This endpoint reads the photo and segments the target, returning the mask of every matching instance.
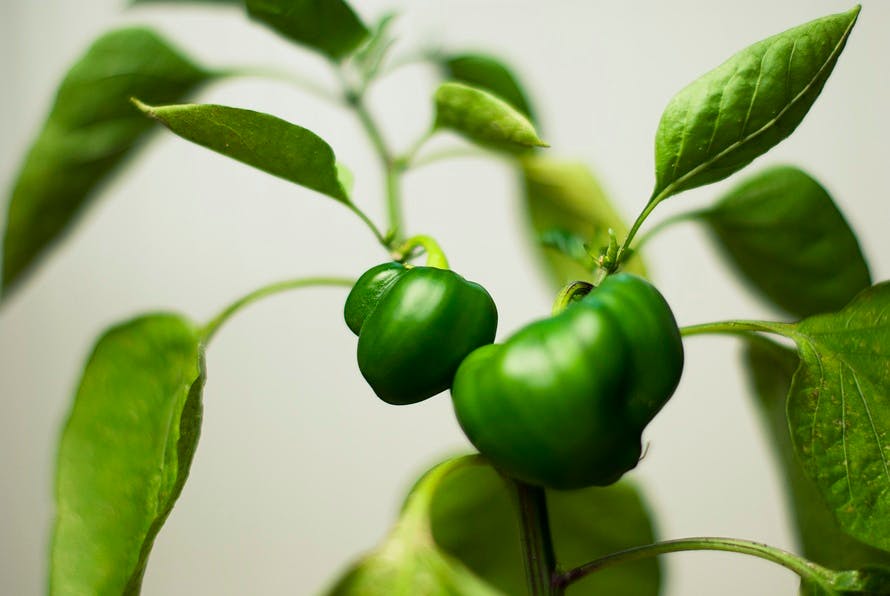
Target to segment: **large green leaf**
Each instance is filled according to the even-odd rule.
[[[501,61],[491,56],[474,53],[466,53],[443,57],[441,62],[447,78],[486,90],[499,97],[524,114],[531,122],[535,122],[534,112],[527,95],[515,74]]]
[[[309,130],[264,113],[217,105],[174,105],[155,107],[135,102],[144,113],[160,122],[181,137],[266,172],[322,193],[343,202],[349,202],[348,194],[341,180],[343,169],[338,167],[333,151],[325,141]]]
[[[794,351],[760,337],[748,339],[744,357],[752,387],[758,399],[774,447],[783,470],[793,512],[797,536],[804,555],[810,560],[833,569],[853,569],[875,564],[890,565],[890,554],[862,543],[843,531],[814,484],[803,472],[793,450],[786,415],[786,399],[799,359]]]
[[[128,101],[134,94],[154,102],[178,101],[212,76],[197,66],[152,31],[141,28],[126,28],[103,35],[69,71],[60,85],[50,114],[26,157],[12,190],[3,245],[2,295],[6,296],[34,265],[47,248],[70,228],[77,215],[83,211],[97,188],[124,159],[151,126]]]
[[[767,169],[731,190],[712,208],[702,212],[702,220],[710,227],[726,254],[748,282],[777,306],[798,318],[841,309],[858,293],[872,284],[869,270],[854,234],[826,190],[815,180],[800,169],[789,166],[780,166]]]
[[[72,408],[61,437],[56,480],[56,516],[51,551],[50,594],[137,595],[153,541],[184,485],[198,440],[202,409],[201,394],[205,377],[200,336],[194,325],[175,314],[146,315],[111,329],[101,337],[87,363]]]
[[[507,594],[524,594],[526,583],[521,552],[517,509],[507,485],[494,469],[486,464],[456,466],[449,474],[443,475],[433,490],[430,511],[430,522],[436,543],[483,579]],[[610,487],[568,491],[547,491],[547,502],[557,559],[562,568],[568,569],[609,553],[655,541],[648,513],[636,489],[625,480]],[[660,581],[659,564],[655,558],[603,570],[572,585],[568,595],[646,596],[658,594]]]
[[[890,399],[890,282],[884,282],[862,292],[840,312],[813,316],[793,325],[775,327],[796,341],[801,362],[794,376],[788,399],[787,412],[793,444],[806,474],[812,480],[845,531],[863,542],[890,551]]]
[[[530,220],[536,246],[540,249],[543,264],[558,288],[574,280],[593,281],[591,268],[580,263],[578,257],[584,254],[569,255],[564,253],[577,251],[559,250],[538,240],[555,230],[561,236],[569,240],[573,237],[588,245],[594,252],[609,245],[609,231],[610,227],[619,239],[623,238],[628,230],[626,225],[610,202],[596,179],[588,167],[578,162],[558,160],[537,156],[526,156],[521,161],[526,211]],[[637,254],[624,265],[626,270],[645,277],[646,271],[641,257]],[[562,236],[561,231],[569,232],[571,236]],[[572,243],[577,249],[578,241]]]
[[[534,126],[527,117],[505,101],[487,91],[461,83],[447,82],[440,85],[435,94],[436,128],[450,129],[479,144],[494,149],[512,152],[547,146],[538,136]]]
[[[252,18],[265,24],[291,40],[320,52],[335,60],[340,60],[346,57],[362,43],[370,32],[347,3],[341,0],[245,0],[248,13]]]
[[[718,181],[737,171],[790,135],[802,120],[821,91],[843,49],[860,10],[858,6],[847,12],[818,19],[758,42],[741,51],[679,92],[667,105],[657,131],[655,147],[656,182],[652,199],[662,199],[687,189]]]

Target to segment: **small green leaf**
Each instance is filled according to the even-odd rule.
[[[224,106],[195,104],[152,107],[134,99],[137,106],[147,115],[157,120],[178,135],[188,140],[266,172],[327,195],[345,203],[349,202],[348,194],[342,185],[334,153],[326,142],[309,130],[264,113]]]
[[[811,561],[833,569],[854,569],[873,564],[890,565],[890,554],[862,543],[843,531],[812,481],[805,475],[794,453],[786,416],[786,399],[799,358],[792,350],[760,337],[748,339],[744,357],[753,390],[759,402],[774,447],[782,467],[793,511],[797,535],[804,555]]]
[[[244,0],[250,17],[265,24],[290,40],[320,52],[335,60],[340,60],[346,57],[362,43],[370,32],[347,3],[341,0]]]
[[[682,191],[720,180],[737,171],[790,135],[803,119],[822,89],[844,47],[860,10],[858,6],[847,12],[818,19],[755,43],[732,57],[679,92],[667,105],[658,128],[655,145],[656,179],[653,200],[660,200]]]
[[[513,152],[524,150],[535,147],[549,146],[539,138],[532,123],[521,113],[505,101],[486,91],[460,83],[447,82],[440,85],[435,94],[436,127],[450,129],[481,145],[496,149]]]
[[[195,65],[151,30],[140,28],[127,28],[108,33],[96,40],[86,53],[67,73],[59,88],[51,111],[22,165],[12,190],[3,243],[2,296],[6,296],[35,265],[39,257],[72,226],[77,216],[83,212],[96,190],[133,150],[151,126],[128,101],[131,96],[138,95],[151,102],[177,102],[213,76]]]
[[[396,42],[390,31],[392,24],[396,17],[396,13],[391,12],[384,15],[377,21],[365,43],[355,51],[351,59],[361,73],[365,81],[369,81],[377,75],[389,51]]]
[[[794,376],[788,399],[787,412],[794,448],[808,477],[812,479],[844,530],[862,542],[886,550],[890,550],[890,401],[886,400],[890,392],[890,282],[884,282],[860,293],[840,312],[813,316],[793,325],[787,333],[797,343],[801,364]]]
[[[535,122],[535,116],[527,95],[518,79],[506,65],[496,58],[482,54],[468,53],[443,57],[442,66],[447,78],[488,91],[499,97],[524,114],[531,122]]]
[[[110,329],[100,338],[86,366],[72,408],[61,437],[55,489],[56,517],[51,550],[50,594],[138,594],[150,549],[156,536],[182,490],[198,440],[202,409],[201,396],[204,380],[203,350],[197,329],[188,321],[170,313],[144,316]]]
[[[728,257],[749,283],[778,307],[799,318],[842,308],[859,292],[872,284],[869,270],[854,234],[826,190],[815,180],[803,171],[791,166],[781,166],[768,169],[747,180],[729,192],[712,208],[702,213],[702,219],[710,228]]]
[[[383,544],[351,566],[327,593],[331,596],[412,596],[417,595],[440,596],[505,596],[478,578],[458,560],[440,549],[433,540],[429,525],[429,509],[432,496],[443,476],[465,466],[473,466],[476,458],[460,458],[446,462],[431,471],[420,480],[406,501],[398,521]]]
[[[535,239],[554,230],[570,233],[580,239],[596,252],[609,244],[608,229],[612,228],[619,238],[623,238],[629,229],[609,201],[597,180],[586,166],[580,163],[526,155],[521,162],[526,210],[528,214]],[[591,269],[579,263],[577,259],[536,242],[546,269],[558,288],[574,280],[593,281]],[[644,276],[646,272],[641,256],[637,253],[625,266],[625,270]]]
[[[479,460],[467,459],[478,464],[456,466],[447,474],[441,476],[436,486],[431,487],[430,522],[434,539],[441,548],[458,559],[481,578],[507,594],[524,594],[526,587],[519,535],[518,512],[508,486],[493,468]],[[567,569],[612,552],[655,541],[649,516],[637,490],[629,483],[623,481],[610,487],[568,491],[547,491],[547,501],[557,560]],[[660,581],[659,564],[655,558],[603,570],[573,585],[569,592],[574,595],[645,596],[658,594]]]

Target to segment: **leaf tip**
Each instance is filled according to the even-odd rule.
[[[135,97],[130,97],[130,102],[138,109],[145,114],[150,117],[154,117],[155,113],[153,107],[141,101]]]

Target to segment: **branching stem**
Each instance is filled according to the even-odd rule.
[[[734,552],[758,557],[783,566],[792,571],[805,580],[826,588],[831,588],[836,572],[809,561],[789,552],[764,544],[747,540],[724,538],[701,537],[666,541],[629,549],[605,556],[565,572],[557,576],[556,584],[565,587],[599,570],[621,563],[625,563],[673,552],[705,550]]]
[[[209,342],[221,326],[232,316],[243,308],[263,298],[285,291],[307,287],[328,286],[351,287],[356,281],[352,279],[337,277],[310,277],[289,280],[273,283],[262,287],[240,298],[225,308],[202,329],[201,334],[205,345]]]

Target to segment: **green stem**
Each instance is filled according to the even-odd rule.
[[[391,247],[395,245],[401,236],[402,222],[400,176],[402,168],[384,137],[375,119],[365,104],[363,95],[359,92],[350,88],[344,83],[346,101],[352,107],[377,154],[384,170],[386,194],[386,201],[389,231],[386,236],[392,240],[387,244]]]
[[[449,264],[445,255],[438,243],[432,237],[425,235],[417,235],[407,240],[393,252],[393,256],[399,261],[407,259],[413,248],[419,246],[423,247],[427,257],[425,265],[429,267],[434,267],[440,269],[449,269]]]
[[[701,324],[680,328],[681,335],[685,337],[702,334],[722,334],[747,335],[753,332],[763,332],[793,337],[794,324],[763,321],[743,320],[734,320]]]
[[[347,207],[363,221],[371,231],[381,245],[388,249],[390,248],[388,241],[377,226],[360,208],[350,201],[349,203],[345,203]]]
[[[337,104],[343,104],[342,98],[334,92],[316,81],[288,72],[265,67],[249,67],[234,67],[215,70],[213,74],[220,77],[242,77],[261,78],[283,82],[326,101]]]
[[[660,221],[644,233],[640,235],[639,239],[632,250],[637,251],[652,238],[665,229],[672,226],[677,223],[694,220],[703,215],[707,210],[703,209],[678,213]]]
[[[555,556],[552,541],[546,504],[546,496],[543,488],[528,485],[517,480],[512,480],[518,499],[520,518],[520,535],[526,573],[529,596],[555,596],[562,593],[561,589],[554,590],[554,581],[557,576]]]
[[[803,579],[825,588],[830,588],[836,573],[791,553],[762,543],[737,539],[703,537],[673,540],[628,549],[595,560],[570,570],[557,576],[556,584],[565,587],[599,570],[621,563],[630,562],[672,552],[705,550],[733,552],[754,556],[779,564],[794,572]]]
[[[423,147],[437,131],[436,127],[431,127],[424,132],[409,148],[405,153],[396,159],[396,163],[403,169],[407,169],[412,166],[418,154]]]
[[[321,286],[331,286],[350,287],[356,283],[354,279],[335,277],[309,277],[278,282],[264,286],[240,298],[228,306],[202,328],[201,333],[204,344],[208,343],[221,326],[233,315],[245,307],[265,297],[285,291],[306,287]]]
[[[401,169],[393,164],[389,164],[386,169],[385,175],[386,179],[386,201],[389,229],[388,234],[392,239],[392,243],[395,244],[403,237],[403,219],[401,203],[401,190],[400,179]]]
[[[581,280],[577,280],[569,283],[561,289],[553,303],[552,310],[552,314],[556,315],[560,313],[573,303],[579,301],[593,290],[596,284],[592,284]],[[605,273],[602,269],[598,269],[597,273]]]
[[[509,159],[499,155],[497,153],[473,147],[450,147],[418,157],[413,160],[410,165],[412,170],[416,170],[422,167],[433,164],[440,161],[457,158],[499,158],[503,161],[508,163]]]
[[[624,254],[629,248],[631,243],[642,224],[655,208],[662,198],[661,195],[651,198],[633,224],[620,249],[619,249],[616,261],[619,263],[623,261]]]

